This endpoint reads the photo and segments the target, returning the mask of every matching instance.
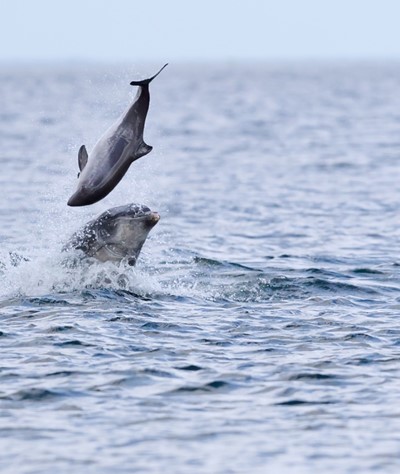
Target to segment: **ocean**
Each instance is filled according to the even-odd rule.
[[[336,62],[170,64],[150,85],[151,103],[144,136],[153,151],[133,164],[117,188],[103,200],[91,206],[70,209],[66,203],[76,186],[78,148],[85,143],[89,153],[95,142],[131,102],[137,90],[128,83],[154,74],[162,64],[3,64],[0,69],[0,190],[0,471],[6,473],[236,473],[398,473],[400,468],[400,267],[399,245],[400,163],[400,63]],[[146,204],[162,217],[147,239],[136,267],[86,260],[75,266],[66,265],[62,247],[77,229],[106,209],[130,203]]]

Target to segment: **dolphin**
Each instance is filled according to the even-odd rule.
[[[144,142],[143,135],[144,127],[150,101],[149,84],[167,65],[166,63],[156,74],[148,79],[137,81],[133,81],[129,84],[139,87],[133,103],[122,115],[103,135],[95,145],[89,157],[85,145],[81,146],[78,155],[79,170],[77,189],[68,201],[68,206],[83,206],[92,204],[100,200],[110,193],[123,177],[132,163],[136,160],[150,152],[153,148]]]
[[[63,246],[63,251],[69,252],[75,250],[79,250],[89,257],[93,257],[102,262],[110,261],[118,263],[124,260],[131,266],[135,265],[143,245],[151,229],[156,225],[160,218],[159,214],[150,210],[147,206],[133,203],[109,209],[104,212],[96,218],[90,221],[82,228],[73,234],[69,241]]]

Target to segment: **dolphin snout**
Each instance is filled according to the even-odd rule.
[[[89,195],[83,188],[75,192],[70,198],[67,203],[70,206],[83,206],[92,204],[98,201],[99,200],[95,194]]]
[[[68,203],[67,201],[68,206],[81,206],[85,204],[84,199],[82,199],[82,197],[81,193],[77,193],[79,192],[75,193],[69,198]]]
[[[157,224],[157,223],[160,219],[160,215],[156,212],[151,212],[149,216],[149,223],[151,223],[153,225]]]

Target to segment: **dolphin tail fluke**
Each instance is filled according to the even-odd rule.
[[[151,77],[150,78],[138,81],[133,81],[129,84],[131,85],[136,86],[144,86],[150,84],[151,81],[158,76],[161,72],[168,64],[167,62],[156,74]]]

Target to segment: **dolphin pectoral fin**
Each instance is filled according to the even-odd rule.
[[[88,154],[85,145],[82,145],[79,150],[78,155],[78,163],[80,171],[82,171],[86,165],[88,158]]]
[[[131,158],[132,158],[132,161],[134,161],[138,159],[143,156],[144,156],[152,151],[153,147],[148,145],[144,142],[142,142],[140,146],[139,146],[137,150]]]

